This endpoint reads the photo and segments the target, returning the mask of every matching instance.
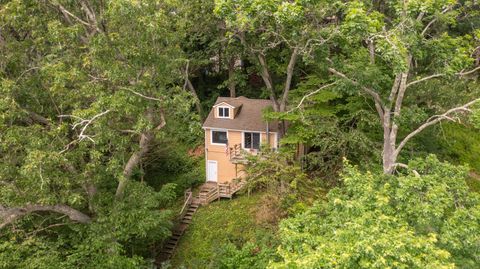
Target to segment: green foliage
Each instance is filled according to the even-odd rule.
[[[177,251],[172,260],[172,264],[175,268],[183,265],[188,268],[247,268],[250,264],[254,268],[262,268],[271,253],[270,249],[275,249],[276,241],[273,236],[273,232],[269,226],[264,226],[256,220],[256,212],[262,198],[262,194],[254,194],[249,196],[245,195],[239,196],[230,201],[224,200],[212,203],[208,206],[199,208],[188,229],[179,243]]]
[[[440,132],[438,139],[443,152],[450,160],[455,161],[461,164],[466,164],[477,171],[480,171],[480,135],[477,130],[465,126],[450,124],[445,124],[440,128]]]
[[[35,205],[45,206],[64,205],[88,217],[90,222],[80,224],[64,215],[49,211],[32,212],[2,227],[0,234],[1,247],[0,268],[136,268],[152,265],[151,246],[169,236],[172,214],[169,209],[178,192],[192,182],[185,180],[178,185],[171,185],[168,177],[153,188],[141,181],[144,165],[135,165],[128,174],[127,162],[138,153],[145,135],[151,137],[148,147],[150,156],[139,156],[142,162],[158,157],[152,149],[169,142],[165,137],[174,137],[175,143],[197,143],[201,132],[198,114],[192,113],[193,97],[177,82],[183,81],[181,40],[176,25],[181,18],[171,11],[178,3],[170,1],[161,4],[157,1],[63,1],[13,1],[0,1],[0,88],[0,195],[1,225],[6,219],[2,210]],[[122,196],[114,197],[118,184],[129,179]],[[183,155],[178,164],[188,163],[189,168],[195,166]],[[166,126],[162,128],[161,114],[165,116]],[[175,177],[188,173],[183,169]]]
[[[372,1],[281,0],[133,1],[126,0],[75,1],[0,0],[0,220],[0,261],[1,268],[138,268],[152,266],[151,247],[169,236],[175,199],[184,189],[203,181],[205,165],[203,158],[190,156],[188,151],[202,143],[201,115],[193,112],[193,105],[201,101],[200,107],[210,106],[216,97],[225,94],[229,79],[237,82],[237,91],[256,98],[279,94],[284,88],[284,78],[293,49],[299,54],[292,76],[292,87],[286,101],[288,113],[266,112],[266,119],[287,119],[290,127],[280,153],[265,152],[248,167],[251,189],[268,189],[267,198],[243,197],[235,201],[218,203],[200,210],[173,263],[191,267],[262,268],[279,255],[286,261],[304,268],[319,262],[326,267],[384,267],[448,267],[453,264],[468,269],[478,264],[478,198],[463,185],[464,170],[428,159],[427,165],[418,162],[410,164],[423,176],[406,175],[390,179],[349,169],[344,178],[345,187],[332,190],[329,201],[283,223],[284,242],[277,255],[270,250],[278,244],[271,230],[280,217],[304,211],[313,198],[323,194],[319,178],[335,179],[345,157],[366,167],[374,167],[380,154],[381,128],[371,103],[358,94],[361,85],[372,88],[386,101],[396,74],[409,68],[409,81],[437,73],[447,80],[432,80],[412,85],[403,103],[402,115],[395,119],[401,136],[431,115],[478,95],[478,81],[473,73],[464,77],[473,79],[461,83],[453,79],[456,73],[475,64],[480,22],[478,3],[448,0]],[[447,125],[443,130],[446,140],[434,133],[442,149],[435,149],[443,157],[479,170],[479,138],[476,130]],[[5,212],[12,209],[22,213],[28,205],[52,206],[62,205],[90,219],[86,224],[53,211],[28,212],[11,222]],[[335,67],[357,83],[344,79],[314,94],[318,87],[334,81],[326,67]],[[263,68],[272,78],[272,93],[265,93],[259,71],[259,56],[266,58]],[[298,162],[289,155],[297,144],[305,144],[311,151]],[[226,71],[233,60],[242,62],[231,77]],[[253,211],[273,219],[259,225]],[[468,182],[471,189],[478,190],[479,184],[474,175]],[[185,85],[187,76],[196,87],[194,95]],[[122,182],[127,182],[124,192],[115,193]],[[434,151],[431,144],[424,143],[425,152]],[[129,160],[139,160],[129,170]],[[476,112],[472,118],[474,126],[479,118]],[[270,266],[284,266],[281,261]]]
[[[247,242],[247,243],[243,245],[241,249],[239,249],[233,244],[226,244],[222,250],[224,252],[220,254],[221,258],[219,262],[219,268],[230,268],[247,269],[252,268],[259,269],[266,268],[270,261],[276,256],[275,251],[272,245],[268,245],[260,243]]]
[[[168,210],[157,210],[171,204],[175,197],[174,185],[165,185],[159,192],[155,192],[150,188],[141,183],[131,182],[122,202],[113,201],[113,196],[107,193],[103,193],[95,204],[98,214],[95,222],[88,226],[65,223],[57,227],[43,228],[44,222],[58,226],[52,217],[44,220],[39,216],[21,222],[20,230],[7,232],[3,237],[5,241],[1,244],[0,261],[0,267],[6,268],[136,268],[147,266],[148,262],[141,258],[149,252],[148,245],[164,239],[170,235],[172,212]]]
[[[423,160],[414,160],[409,165],[410,169],[408,174],[396,176],[386,176],[359,172],[357,168],[349,167],[342,177],[344,186],[332,190],[328,195],[328,202],[318,203],[305,213],[284,221],[280,230],[282,243],[277,252],[283,257],[281,262],[271,264],[270,268],[384,268],[388,267],[401,268],[474,268],[479,261],[479,223],[480,195],[469,192],[465,180],[467,169],[440,162],[433,155]]]
[[[414,146],[417,150],[413,156],[420,156],[425,155],[429,152],[434,153],[442,158],[454,163],[465,165],[476,171],[480,171],[480,135],[477,129],[469,125],[465,125],[450,123],[444,123],[419,136]]]
[[[378,157],[373,140],[376,134],[371,132],[372,126],[378,127],[376,123],[372,121],[372,115],[363,100],[343,92],[338,91],[331,87],[315,92],[319,84],[325,84],[318,76],[310,76],[300,83],[297,88],[291,95],[291,103],[296,104],[302,104],[285,113],[267,113],[267,117],[289,120],[289,127],[286,135],[281,141],[283,149],[295,150],[298,144],[303,144],[307,149],[306,155],[301,158],[302,166],[310,176],[328,180],[333,184],[336,177],[343,165],[343,158],[346,157],[356,163],[367,164],[373,159]]]

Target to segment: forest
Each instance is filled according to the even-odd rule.
[[[97,268],[406,268],[467,269],[480,268],[480,1],[473,0],[37,0],[0,0],[0,269]],[[171,234],[188,189],[196,190],[206,181],[205,134],[203,124],[218,97],[241,97],[270,100],[273,106],[263,111],[262,120],[278,123],[278,150],[263,143],[259,155],[249,156],[245,166],[246,186],[234,197],[200,207],[170,260],[159,260],[159,252]]]

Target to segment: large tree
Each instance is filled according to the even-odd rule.
[[[255,64],[266,88],[266,93],[273,102],[273,108],[275,112],[285,112],[288,104],[289,93],[294,85],[294,78],[298,65],[305,59],[311,56],[312,52],[315,47],[325,43],[335,30],[334,24],[335,20],[329,17],[333,10],[331,5],[322,5],[321,1],[285,1],[281,0],[255,1],[248,0],[240,1],[218,0],[215,7],[215,11],[225,22],[225,37],[229,42],[231,46],[240,46],[248,57],[249,61]],[[285,134],[287,127],[285,122],[279,121],[280,137]]]
[[[0,1],[0,91],[2,97],[0,109],[0,228],[7,239],[28,240],[33,234],[38,242],[49,242],[54,232],[72,247],[61,255],[68,255],[75,247],[82,248],[91,245],[93,254],[107,264],[108,256],[112,256],[110,262],[124,268],[138,262],[137,258],[122,260],[124,243],[149,236],[143,246],[168,235],[170,211],[159,211],[157,207],[164,207],[173,190],[167,185],[163,192],[156,193],[150,188],[134,180],[142,161],[156,144],[156,138],[166,131],[169,120],[188,122],[192,103],[191,95],[182,90],[178,82],[183,77],[179,36],[175,31],[175,14],[169,4],[162,1],[14,1]],[[80,266],[85,262],[96,263],[95,259],[88,261],[88,253],[84,257],[77,256],[67,260],[65,266]],[[6,251],[17,248],[19,254],[22,243],[2,246]],[[32,253],[41,249],[41,243],[25,251]]]
[[[340,35],[330,43],[326,59],[320,59],[319,64],[325,66],[334,79],[342,82],[341,87],[349,91],[356,90],[371,100],[375,108],[383,133],[382,160],[384,173],[391,174],[399,164],[399,155],[409,141],[424,129],[444,120],[458,120],[458,115],[470,111],[472,106],[478,101],[478,83],[474,82],[468,87],[459,80],[477,79],[480,68],[476,60],[479,42],[478,21],[478,5],[454,1],[391,1],[385,2],[353,1],[341,4],[341,17],[339,27]],[[438,113],[426,118],[424,122],[411,128],[416,119],[429,113]],[[434,80],[443,82],[437,88],[437,92],[425,89],[436,84],[427,84]],[[452,97],[449,108],[448,103],[440,100],[446,96]],[[454,95],[449,94],[447,88],[455,88],[458,92]],[[423,101],[426,95],[433,94],[428,103]],[[472,95],[472,88],[477,89],[477,95]]]

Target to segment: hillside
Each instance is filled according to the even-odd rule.
[[[177,249],[176,253],[173,257],[171,262],[174,268],[178,268],[183,265],[187,268],[217,268],[222,263],[222,259],[233,246],[241,248],[245,243],[253,243],[256,249],[266,244],[275,242],[275,226],[263,223],[258,217],[258,213],[262,202],[263,194],[256,193],[249,196],[245,194],[237,196],[231,200],[226,199],[220,201],[216,201],[206,206],[200,207],[196,213],[191,224],[182,238]]]

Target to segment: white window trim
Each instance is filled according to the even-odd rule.
[[[212,145],[223,146],[227,146],[228,144],[229,137],[229,133],[227,129],[211,129],[210,132],[210,144]],[[219,143],[214,143],[213,140],[213,133],[214,131],[221,132],[226,132],[227,136],[227,144]]]
[[[219,106],[215,109],[217,109],[217,117],[220,118],[230,118],[231,112],[232,112],[230,108],[225,106]],[[229,116],[225,117],[227,116],[220,116],[220,112],[219,114],[220,109],[228,109],[228,112]]]
[[[259,135],[259,145],[261,148],[262,140],[262,132],[246,131],[242,131],[242,144],[241,142],[242,146],[242,149],[246,150],[250,150],[252,148],[245,148],[245,133],[258,133]],[[256,150],[261,150],[259,149],[253,149]]]

